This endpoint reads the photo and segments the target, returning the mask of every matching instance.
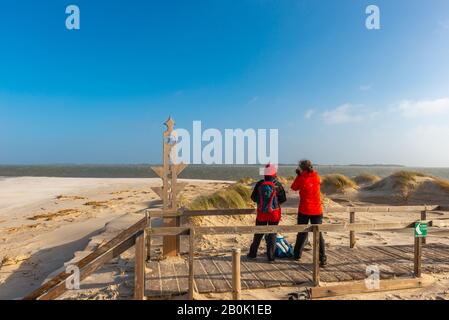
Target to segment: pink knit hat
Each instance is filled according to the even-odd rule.
[[[265,176],[271,176],[276,177],[277,173],[277,166],[274,165],[270,163],[265,166],[264,173]]]

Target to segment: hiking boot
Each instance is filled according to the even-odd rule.
[[[253,256],[248,253],[246,257],[250,260],[256,260],[257,256]]]
[[[327,258],[323,258],[325,259],[321,259],[320,262],[320,267],[323,267],[327,265]]]

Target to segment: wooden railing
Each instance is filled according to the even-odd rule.
[[[218,235],[235,234],[312,232],[314,233],[313,250],[314,263],[313,278],[315,283],[319,284],[319,273],[318,252],[319,248],[318,235],[320,231],[331,232],[349,232],[350,236],[358,232],[377,230],[395,230],[414,227],[414,222],[370,223],[355,223],[355,213],[370,212],[421,212],[421,220],[425,220],[427,211],[441,209],[437,206],[409,206],[407,207],[351,207],[333,208],[331,212],[350,212],[350,223],[336,224],[308,225],[251,226],[211,227],[199,227],[185,226],[152,228],[150,223],[152,217],[178,217],[179,222],[184,217],[215,215],[231,215],[254,214],[254,209],[235,209],[191,211],[185,210],[170,211],[148,210],[147,215],[90,254],[73,264],[79,271],[79,280],[82,281],[106,263],[134,246],[135,250],[134,299],[143,299],[145,290],[145,260],[149,259],[151,236],[180,236],[185,235],[189,236],[189,297],[193,299],[193,289],[194,273],[193,262],[196,236],[209,234]],[[74,278],[74,274],[63,271],[24,298],[28,300],[41,300],[56,299],[69,290],[66,283]],[[421,276],[421,241],[418,237],[415,241],[415,253],[414,270],[415,276]],[[296,214],[296,209],[284,209],[283,214]],[[427,222],[432,226],[435,220]]]
[[[368,206],[346,207],[333,207],[329,208],[324,212],[324,216],[334,213],[348,213],[348,223],[356,223],[356,213],[392,213],[390,214],[409,212],[420,214],[419,220],[427,220],[427,212],[440,209],[441,207],[437,205],[423,205],[421,206]],[[148,209],[147,211],[150,221],[150,228],[151,226],[151,218],[176,218],[176,227],[180,227],[187,218],[203,216],[224,216],[256,214],[256,208],[230,209],[198,210],[189,210],[182,208],[176,210],[160,210]],[[298,211],[296,208],[282,208],[282,215],[296,215]],[[349,236],[349,244],[352,249],[356,243],[355,231],[350,231]],[[151,244],[151,238],[148,236],[147,243],[147,248],[150,248]],[[146,254],[150,255],[150,250],[148,249]],[[424,239],[422,243],[426,243]],[[178,243],[180,243],[178,238]],[[149,256],[147,258],[149,261]]]
[[[79,270],[79,281],[83,280],[106,263],[132,247],[135,246],[136,255],[135,264],[135,280],[134,299],[143,299],[144,295],[144,261],[146,256],[145,251],[144,231],[147,226],[147,217],[145,217],[125,230],[108,242],[77,262],[72,265]],[[47,300],[56,299],[68,290],[67,286],[67,282],[73,280],[74,274],[63,271],[24,298],[26,300]]]
[[[148,229],[148,236],[189,236],[189,266],[188,295],[189,299],[194,299],[194,269],[195,237],[203,235],[220,235],[243,234],[266,233],[281,233],[285,234],[303,232],[313,232],[312,252],[313,262],[313,273],[312,278],[315,286],[319,286],[320,282],[319,249],[319,232],[363,232],[379,230],[398,230],[410,228],[415,228],[415,222],[427,223],[429,227],[428,231],[431,230],[435,222],[439,223],[439,220],[423,221],[418,220],[411,222],[371,223],[331,224],[309,225],[293,225],[241,226],[197,227],[161,227]],[[414,264],[413,273],[415,278],[421,278],[422,242],[422,238],[414,237]],[[238,266],[234,266],[232,270],[238,270]],[[234,279],[240,277],[233,275]],[[237,292],[237,287],[232,290]],[[233,259],[234,263],[237,259]]]

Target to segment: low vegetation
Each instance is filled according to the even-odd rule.
[[[237,183],[246,185],[250,185],[256,182],[256,179],[249,177],[245,177],[237,181]]]
[[[252,190],[247,186],[241,183],[236,184],[232,185],[223,190],[218,191],[210,195],[200,196],[196,198],[189,204],[187,204],[187,208],[191,210],[200,210],[223,209],[236,209],[252,207],[255,206],[250,197]]]
[[[449,181],[441,178],[435,178],[435,183],[443,190],[449,193]]]
[[[348,177],[342,174],[327,174],[329,175],[324,175],[322,179],[322,187],[324,192],[342,192],[348,189],[353,189],[357,188],[357,185],[355,181]]]
[[[71,215],[78,215],[82,213],[79,210],[75,209],[64,209],[62,210],[58,210],[60,211],[53,213],[39,214],[28,218],[28,220],[42,220],[49,221],[53,220],[57,218],[65,217]]]
[[[356,184],[360,186],[363,185],[371,185],[381,180],[381,179],[379,176],[368,173],[362,173],[358,175],[353,179]]]
[[[399,191],[405,194],[413,190],[416,186],[418,176],[419,177],[428,177],[424,174],[419,172],[409,171],[399,171],[394,173],[388,177],[379,181],[366,189],[370,190],[374,190],[384,188],[387,184],[391,184],[391,189]]]
[[[449,192],[449,181],[444,179],[419,172],[411,171],[398,171],[383,179],[371,185],[364,188],[365,191],[372,191],[376,193],[378,197],[382,197],[386,201],[396,201],[398,200],[404,203],[447,203]]]
[[[108,202],[106,201],[90,201],[83,204],[86,206],[91,206],[95,208],[107,207]]]
[[[283,183],[284,188],[289,188],[290,186],[293,182],[295,178],[294,176],[290,176],[286,177],[282,176],[278,176],[277,179],[282,185]]]

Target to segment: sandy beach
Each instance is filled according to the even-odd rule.
[[[159,179],[55,178],[41,178],[21,177],[2,179],[0,185],[0,299],[18,299],[40,286],[44,281],[64,269],[64,265],[79,259],[110,239],[143,216],[143,209],[160,205],[160,200],[150,187],[161,185]],[[62,298],[67,299],[132,299],[133,285],[134,252],[130,249],[118,258],[110,262],[82,282],[81,290],[66,293]],[[436,283],[428,288],[337,297],[347,299],[449,299],[449,274],[439,273],[433,276]],[[238,245],[245,254],[252,238],[251,234],[230,236],[212,236],[202,237],[199,244],[202,254],[214,254],[227,252]],[[357,233],[358,245],[410,244],[411,238],[410,230]],[[207,195],[232,185],[233,181],[184,180],[187,184],[182,196],[186,203],[201,195]],[[359,214],[357,222],[389,222],[412,221],[420,218],[417,213],[395,213]],[[324,204],[327,210],[346,205],[374,205],[355,197],[354,189],[325,197]],[[242,299],[287,299],[287,294],[295,290],[291,287],[243,291]],[[191,223],[205,225],[254,225],[254,216],[238,216],[234,217],[208,217]],[[327,246],[348,245],[348,234],[329,232],[326,236]],[[428,238],[428,243],[440,243],[449,244],[449,232],[443,230]],[[346,222],[348,217],[342,213],[331,213],[325,216],[325,223]],[[298,201],[298,195],[290,191],[285,207],[296,208]],[[197,298],[201,299],[229,299],[231,294],[207,294]],[[448,212],[430,212],[427,219],[449,217]],[[281,224],[294,224],[296,219],[293,214],[282,218]],[[294,235],[287,235],[289,242],[294,242]],[[262,244],[259,254],[263,256],[264,248]],[[366,191],[363,196],[367,198]]]
[[[53,272],[64,266],[64,263],[71,260],[77,252],[85,249],[94,236],[103,234],[107,224],[116,219],[136,212],[136,216],[143,215],[139,211],[153,205],[158,205],[158,197],[150,188],[161,184],[160,179],[59,178],[18,177],[20,178],[6,178],[0,181],[0,299],[14,299],[22,297],[36,288]],[[190,197],[194,197],[201,193],[211,191],[229,183],[206,181],[186,180],[187,184],[186,190]]]

